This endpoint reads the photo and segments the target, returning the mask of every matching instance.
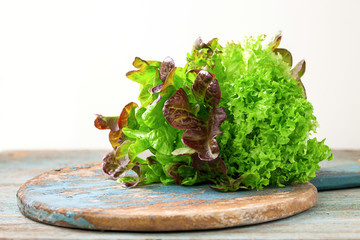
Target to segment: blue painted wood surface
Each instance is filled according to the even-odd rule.
[[[310,182],[316,186],[319,191],[328,190],[341,189],[345,188],[358,187],[360,186],[360,164],[355,165],[337,166],[334,167],[326,168],[322,169],[316,173],[316,178],[312,179]]]
[[[105,239],[135,239],[139,240],[150,239],[228,239],[359,239],[360,233],[360,187],[328,191],[322,191],[318,193],[319,200],[314,207],[304,212],[288,218],[261,224],[216,230],[198,231],[154,233],[148,232],[144,233],[105,231],[85,231],[81,229],[64,228],[32,221],[21,214],[16,203],[16,193],[20,186],[29,179],[49,170],[74,165],[98,161],[107,151],[94,151],[13,151],[0,153],[0,239]],[[321,166],[325,167],[357,164],[360,157],[360,151],[338,151],[333,151],[335,157],[333,161],[326,162]]]
[[[242,191],[225,193],[213,191],[208,185],[190,186],[183,186],[173,185],[167,186],[160,184],[141,186],[130,189],[123,189],[117,182],[110,178],[101,171],[100,163],[96,163],[73,167],[69,167],[44,173],[24,184],[18,192],[18,205],[22,213],[33,220],[56,225],[81,228],[103,230],[158,231],[209,229],[246,225],[265,222],[291,216],[308,209],[316,203],[317,197],[316,187],[308,183],[294,185],[281,188],[267,188],[262,191]]]

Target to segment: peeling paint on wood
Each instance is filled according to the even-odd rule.
[[[130,189],[122,189],[119,184],[102,173],[99,162],[75,167],[69,167],[44,173],[24,184],[19,190],[17,195],[19,208],[24,215],[37,221],[55,225],[89,229],[106,230],[147,231],[167,231],[223,228],[261,223],[287,217],[309,209],[317,202],[317,192],[315,187],[309,183],[292,185],[284,188],[268,188],[263,191],[241,191],[229,193],[221,193],[210,189],[207,185],[193,186],[179,186],[175,185],[167,186],[159,184],[143,186]]]

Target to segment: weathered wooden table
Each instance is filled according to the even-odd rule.
[[[23,239],[141,239],[360,239],[360,188],[354,188],[319,192],[319,198],[317,204],[309,210],[292,217],[263,224],[219,230],[182,232],[160,233],[101,232],[72,229],[52,226],[35,222],[26,218],[19,212],[16,202],[16,193],[21,184],[43,172],[54,169],[101,160],[106,151],[30,151],[0,152],[0,238]],[[332,166],[360,164],[360,151],[334,151],[335,161],[322,163],[325,167]]]

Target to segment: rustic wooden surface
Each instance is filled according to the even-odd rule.
[[[16,203],[16,192],[23,183],[41,173],[54,169],[101,160],[106,151],[76,151],[58,152],[54,151],[28,152],[17,151],[0,153],[0,238],[23,239],[148,239],[360,239],[360,188],[353,188],[319,192],[317,204],[313,208],[292,217],[276,221],[256,225],[218,230],[160,233],[101,232],[64,228],[38,223],[28,219],[21,215]],[[328,167],[346,165],[357,165],[360,161],[360,151],[334,151],[335,160],[331,162],[326,162],[321,165]]]
[[[349,188],[356,187],[360,187],[360,162],[359,164],[353,165],[336,166],[324,168],[316,173],[316,178],[312,179],[310,182],[316,186],[319,191],[339,189]]]
[[[102,172],[100,163],[95,162],[48,171],[30,180],[21,186],[17,194],[19,210],[27,217],[37,221],[60,226],[99,230],[115,230],[143,232],[176,231],[215,229],[261,223],[284,218],[304,211],[314,206],[317,200],[317,190],[311,183],[296,184],[282,188],[274,187],[268,187],[261,191],[242,191],[223,193],[210,189],[208,185],[186,186],[155,184],[128,189],[120,188],[119,184]]]

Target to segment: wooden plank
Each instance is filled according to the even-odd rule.
[[[168,231],[191,230],[223,228],[260,223],[287,217],[306,210],[314,205],[317,199],[317,192],[315,187],[309,183],[297,184],[281,188],[267,188],[262,191],[243,191],[224,193],[217,192],[211,189],[207,185],[191,186],[185,186],[156,184],[127,189],[123,189],[112,179],[102,173],[100,163],[95,163],[70,167],[44,173],[29,181],[20,188],[17,195],[19,208],[24,215],[36,221],[62,226],[102,230],[149,231]]]

